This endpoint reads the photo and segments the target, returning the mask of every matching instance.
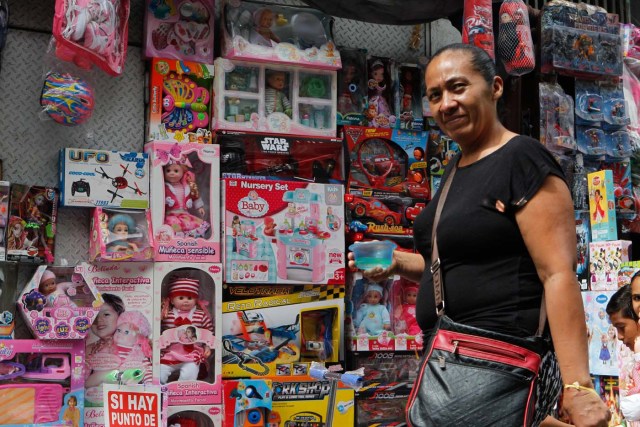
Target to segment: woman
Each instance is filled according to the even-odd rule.
[[[509,131],[498,121],[496,105],[503,92],[503,80],[496,75],[494,63],[483,50],[469,45],[455,44],[443,48],[433,57],[426,70],[427,95],[434,118],[442,130],[460,145],[462,152],[448,166],[443,180],[447,178],[454,163],[458,166],[438,227],[438,239],[443,275],[447,313],[454,321],[490,330],[520,336],[531,336],[537,330],[542,293],[544,288],[549,324],[564,384],[572,385],[564,389],[562,406],[575,426],[605,426],[610,415],[601,399],[593,390],[588,368],[586,333],[583,308],[575,273],[575,229],[571,196],[560,167],[540,143]],[[426,266],[431,254],[431,232],[439,192],[415,220],[414,239],[419,255],[396,251],[391,265],[387,270],[375,269],[364,272],[365,277],[377,282],[395,273],[420,284],[416,316],[422,330],[431,330],[436,322],[432,277]],[[548,415],[562,385],[553,373],[542,382],[534,426]],[[554,360],[547,360],[548,366],[554,367]],[[349,267],[354,268],[352,253]]]

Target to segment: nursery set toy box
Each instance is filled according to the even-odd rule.
[[[59,172],[60,202],[62,206],[85,207],[100,207],[138,209],[147,209],[149,205],[149,168],[148,155],[144,153],[97,150],[74,148],[64,148],[59,151]]]
[[[223,363],[223,378],[235,378],[264,376],[298,380],[310,380],[309,372],[311,361],[335,364],[343,359],[344,286],[322,285],[270,286],[253,284],[249,285],[226,285],[223,289],[222,319]]]
[[[334,285],[344,284],[345,275],[344,193],[342,184],[323,184],[287,181],[270,181],[246,179],[224,179],[223,184],[223,216],[225,283],[318,283]]]

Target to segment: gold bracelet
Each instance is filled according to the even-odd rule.
[[[581,391],[589,391],[599,396],[599,394],[594,388],[590,387],[581,386],[577,380],[576,382],[569,384],[564,384],[564,389],[572,388]]]

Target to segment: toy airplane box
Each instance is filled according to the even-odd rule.
[[[143,209],[149,208],[149,169],[148,154],[144,153],[95,150],[75,148],[65,148],[60,150],[59,159],[59,172],[60,202],[62,206]]]
[[[84,399],[83,386],[84,342],[80,340],[70,341],[2,340],[0,344],[0,412],[0,424],[7,427],[46,426],[72,426],[76,427],[84,425],[83,416]]]
[[[223,365],[223,378],[231,378],[263,376],[309,380],[310,363],[314,361],[334,364],[343,359],[344,287],[323,285],[276,286],[244,285],[227,285],[223,290],[222,319]]]
[[[342,184],[323,184],[287,181],[269,181],[245,179],[224,179],[223,184],[223,213],[225,282],[230,283],[289,283],[293,284],[316,283],[335,285],[344,284],[345,264],[344,193]]]

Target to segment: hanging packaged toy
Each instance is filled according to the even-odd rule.
[[[462,29],[462,42],[476,46],[486,51],[492,59],[495,59],[493,25],[492,4],[492,0],[464,0],[464,15]]]
[[[574,109],[573,98],[565,93],[561,86],[557,84],[542,83],[539,85],[540,107],[540,142],[550,150],[557,153],[563,153],[572,151],[576,149],[576,142],[573,131],[574,127]]]
[[[500,18],[497,49],[500,57],[508,74],[519,76],[531,72],[535,67],[535,60],[527,7],[522,0],[504,0],[500,8],[499,14]]]

